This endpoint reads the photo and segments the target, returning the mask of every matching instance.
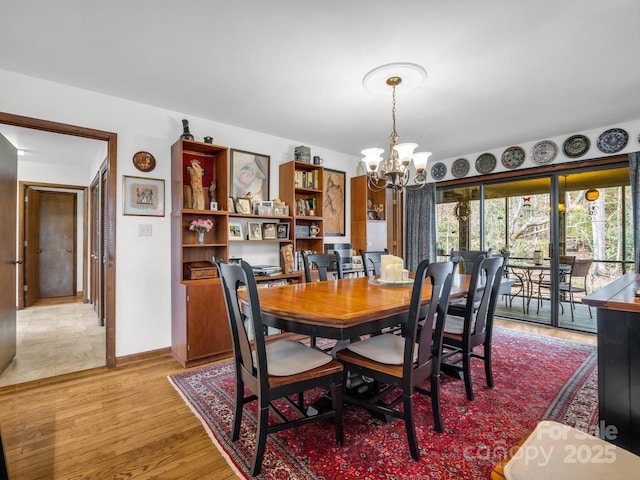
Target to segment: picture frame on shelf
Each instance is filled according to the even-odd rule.
[[[273,240],[277,239],[277,223],[273,222],[266,222],[262,224],[263,233],[262,231],[262,238],[265,240]]]
[[[248,222],[247,226],[248,228],[248,236],[249,240],[262,240],[262,231],[261,224],[258,222]]]
[[[123,176],[123,215],[153,216],[160,217],[165,217],[165,211],[164,206],[165,202],[164,179],[157,179],[129,176]]]
[[[288,240],[289,238],[289,224],[287,223],[278,223],[277,226],[277,238],[280,240]]]
[[[324,236],[345,236],[345,192],[346,176],[345,172],[331,169],[325,168],[323,178],[323,198],[324,198],[322,211],[324,220],[323,225]]]
[[[287,205],[274,205],[274,216],[289,216],[289,206]]]
[[[274,205],[273,201],[260,201],[258,204],[258,215],[265,216],[273,216],[274,214]]]
[[[242,197],[246,197],[250,194],[253,201],[261,201],[269,199],[269,172],[270,156],[236,149],[231,149],[230,154],[230,188],[233,197],[237,198]]]
[[[228,197],[228,212],[231,213],[236,213],[235,210],[235,205],[233,197]]]
[[[228,223],[229,227],[229,239],[230,241],[234,241],[243,240],[242,227],[243,226],[239,223],[234,222],[230,222]]]
[[[251,199],[248,197],[236,197],[235,207],[236,213],[241,214],[252,214],[251,203]]]

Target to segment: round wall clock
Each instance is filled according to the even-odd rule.
[[[502,155],[501,161],[504,166],[509,169],[513,169],[517,168],[522,165],[525,159],[525,151],[521,147],[515,146],[511,146],[504,151]]]
[[[143,172],[149,172],[153,170],[156,165],[156,161],[153,155],[148,152],[140,151],[135,153],[133,157],[133,163],[135,167],[139,170]]]
[[[602,133],[597,140],[597,145],[599,150],[604,153],[616,153],[623,149],[627,145],[628,139],[628,134],[625,129],[617,128],[613,128]]]
[[[532,148],[531,153],[531,157],[534,163],[540,165],[544,165],[552,163],[556,157],[558,152],[558,148],[556,144],[552,141],[548,140],[544,140],[535,144]]]
[[[583,135],[573,135],[565,140],[563,147],[563,151],[566,156],[570,158],[577,158],[582,156],[589,150],[590,146],[590,142],[589,138]]]

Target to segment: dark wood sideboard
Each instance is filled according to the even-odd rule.
[[[640,274],[626,274],[593,293],[583,298],[583,303],[597,309],[598,372],[599,409],[601,436],[611,442],[636,454],[640,454],[640,299],[634,295],[640,287]],[[614,439],[611,434],[612,426],[618,431]]]

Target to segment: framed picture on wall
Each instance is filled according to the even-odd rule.
[[[323,192],[324,202],[322,211],[324,220],[323,227],[325,236],[345,236],[345,190],[346,176],[345,172],[325,168],[323,178]]]
[[[123,176],[123,215],[153,216],[164,217],[164,205],[165,201],[164,192],[164,180],[129,176]]]
[[[251,196],[251,200],[255,202],[269,200],[269,172],[270,156],[239,150],[231,149],[230,154],[230,185],[231,195],[235,198]]]

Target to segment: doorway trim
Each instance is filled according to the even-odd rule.
[[[106,230],[105,234],[106,264],[105,307],[106,339],[106,366],[112,368],[116,366],[115,347],[115,324],[116,320],[115,311],[116,277],[115,273],[116,261],[115,257],[116,247],[116,187],[117,147],[117,137],[116,133],[82,127],[29,117],[0,112],[0,123],[27,128],[105,141],[107,142],[107,169],[106,173],[108,181],[107,196],[107,217],[104,224]]]

